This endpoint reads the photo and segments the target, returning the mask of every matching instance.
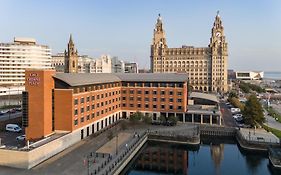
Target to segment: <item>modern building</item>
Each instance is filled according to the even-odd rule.
[[[264,72],[262,71],[237,71],[235,72],[236,78],[236,79],[241,80],[262,80],[264,76]]]
[[[23,126],[26,127],[26,136],[27,140],[34,140],[46,137],[58,131],[70,132],[80,139],[76,140],[78,141],[97,131],[104,128],[120,119],[121,117],[126,118],[137,111],[142,112],[147,115],[151,115],[155,121],[162,114],[168,116],[170,115],[183,117],[187,111],[187,83],[188,79],[186,74],[178,74],[174,73],[164,74],[127,74],[123,73],[119,74],[112,74],[102,73],[98,74],[84,73],[77,73],[73,74],[65,73],[57,73],[53,70],[26,70],[26,90],[23,94]]]
[[[125,65],[125,73],[139,73],[138,66],[138,64],[136,63],[132,63],[126,62]]]
[[[193,88],[193,90],[207,92],[226,92],[228,88],[227,81],[227,69],[228,49],[228,45],[225,38],[224,29],[220,16],[217,14],[212,28],[210,42],[208,47],[202,47],[198,48],[191,46],[187,46],[185,45],[180,48],[169,48],[167,44],[165,32],[162,19],[160,13],[155,26],[152,44],[151,47],[151,71],[154,73],[173,73],[177,72],[180,73],[184,72],[188,74],[190,84]]]
[[[30,68],[35,69],[52,69],[51,64],[51,50],[48,46],[44,45],[38,45],[35,39],[29,38],[14,38],[14,43],[0,43],[0,96],[7,95],[11,95],[20,94],[24,90],[25,76],[25,70]]]

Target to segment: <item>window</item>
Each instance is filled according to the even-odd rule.
[[[134,97],[130,97],[129,100],[132,101],[134,100]]]
[[[157,107],[157,105],[153,105],[153,108],[156,109]]]
[[[177,92],[177,95],[180,96],[182,95],[182,92]]]
[[[95,96],[92,96],[92,101],[96,100],[95,99]]]
[[[178,110],[181,110],[182,108],[182,106],[178,106]]]
[[[122,107],[126,107],[126,104],[124,103],[123,102]]]
[[[138,89],[137,94],[142,94],[141,90],[139,90]]]
[[[126,94],[126,90],[123,90],[122,93],[125,94]]]
[[[162,90],[161,93],[161,95],[165,95],[165,91]]]
[[[145,94],[148,95],[149,93],[148,89],[147,91],[146,89]]]
[[[150,87],[150,83],[144,83],[145,88],[146,87]]]
[[[122,100],[126,100],[126,97],[122,97]]]
[[[173,98],[171,98],[170,97],[169,102],[173,102]]]
[[[149,100],[149,98],[145,98],[145,101],[148,102]]]
[[[153,102],[157,102],[157,98],[153,98]]]
[[[91,119],[90,118],[90,115],[87,115],[87,120]]]
[[[87,102],[91,101],[90,100],[90,97],[88,95],[87,97]]]
[[[104,106],[104,102],[101,102],[101,106]]]
[[[81,109],[81,113],[84,113],[84,108],[82,107]]]
[[[134,105],[132,104],[130,104],[130,107],[134,107]]]
[[[81,117],[80,122],[83,123],[84,121],[84,117]]]
[[[165,102],[165,98],[161,98],[161,102]]]
[[[137,101],[141,101],[141,97],[137,97]]]
[[[158,87],[158,83],[152,83],[152,87]]]
[[[134,87],[135,85],[135,83],[131,83],[133,82],[129,83],[130,88],[131,87]]]
[[[84,103],[84,98],[83,97],[80,99],[80,103]]]
[[[74,111],[74,115],[78,115],[78,110],[76,108]]]
[[[179,88],[180,86],[182,88],[183,87],[183,83],[179,83],[177,84]]]
[[[75,99],[74,101],[74,105],[77,105],[78,103],[78,99]]]
[[[104,114],[104,110],[103,111],[102,109],[101,114]]]
[[[166,83],[160,83],[160,87],[166,87]]]
[[[169,91],[169,95],[173,95],[173,91]]]
[[[99,114],[101,113],[97,112],[97,116],[99,116]]]
[[[169,108],[171,110],[173,110],[173,105],[170,105]]]
[[[90,109],[90,106],[87,106],[87,111],[91,110]]]
[[[104,98],[104,94],[101,94],[101,98]]]
[[[149,104],[145,104],[145,108],[149,108]]]
[[[161,105],[161,109],[165,109],[165,105]]]
[[[93,114],[92,112],[91,118],[94,118],[95,116],[94,112]]]
[[[182,102],[182,99],[177,99],[177,102]]]
[[[137,87],[142,87],[142,83],[138,82],[137,84],[136,82]]]
[[[130,94],[134,94],[134,90],[130,90]]]
[[[153,92],[153,95],[157,95],[157,91],[155,89]]]
[[[100,95],[97,95],[97,99],[100,99]]]
[[[100,106],[100,104],[98,102],[96,106],[97,106],[98,109]]]
[[[141,108],[141,104],[138,104],[137,107],[140,108]]]
[[[75,119],[74,121],[74,125],[77,126],[78,124],[78,119]]]

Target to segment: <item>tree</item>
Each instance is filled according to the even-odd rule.
[[[177,121],[177,117],[173,116],[169,116],[167,120],[172,123],[176,124],[178,120]]]
[[[129,120],[133,122],[135,122],[140,121],[143,117],[144,116],[141,112],[137,111],[137,112],[131,115]]]
[[[163,115],[161,115],[159,119],[161,122],[162,123],[166,123],[167,122],[167,118]]]
[[[232,97],[238,98],[238,96],[236,92],[235,91],[231,91],[229,94],[228,99],[234,98]]]
[[[235,107],[240,108],[241,112],[242,111],[244,110],[244,106],[246,106],[237,99],[239,98],[233,97],[229,99],[229,102]]]
[[[150,114],[150,116],[146,115],[143,115],[142,120],[143,122],[147,124],[151,124],[152,122],[152,118]]]
[[[244,114],[243,116],[246,124],[249,124],[253,126],[256,125],[256,122],[260,124],[262,124],[263,123],[265,119],[263,113],[263,109],[256,96],[257,95],[251,94],[245,104],[245,107],[243,113]]]

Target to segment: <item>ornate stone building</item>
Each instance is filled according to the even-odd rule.
[[[154,32],[153,42],[151,46],[151,71],[155,73],[159,73],[176,72],[180,73],[183,72],[188,74],[189,78],[189,82],[193,89],[193,90],[207,92],[226,92],[228,87],[227,84],[227,67],[228,49],[227,43],[225,39],[224,30],[221,19],[217,12],[213,26],[211,34],[210,43],[208,47],[204,47],[196,48],[192,46],[182,46],[182,48],[169,48],[167,44],[166,39],[165,33],[161,16],[158,17]]]
[[[78,52],[76,48],[75,50],[75,46],[74,43],[72,39],[72,35],[70,35],[70,37],[68,45],[67,52],[65,49],[65,71],[63,72],[68,73],[78,73]]]

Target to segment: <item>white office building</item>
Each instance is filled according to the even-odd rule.
[[[236,76],[236,79],[243,80],[259,80],[263,79],[264,75],[264,72],[262,71],[237,71],[235,72]]]
[[[36,44],[36,40],[31,38],[14,38],[14,43],[0,43],[0,96],[4,95],[19,94],[24,90],[25,76],[25,70],[30,68],[34,69],[51,69],[51,51],[49,47],[45,45],[40,45]]]

